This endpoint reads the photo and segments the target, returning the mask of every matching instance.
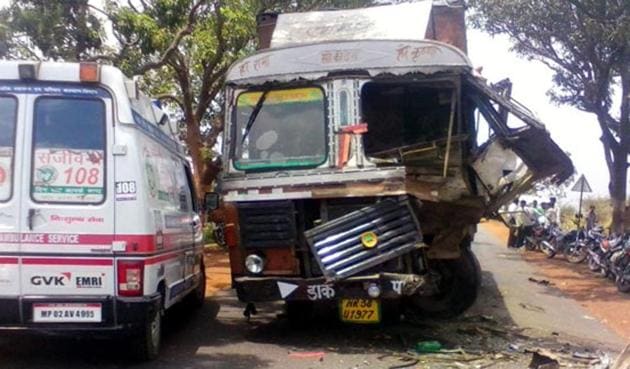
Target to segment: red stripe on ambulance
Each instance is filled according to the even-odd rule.
[[[61,258],[22,258],[22,264],[29,265],[78,265],[101,266],[109,266],[113,265],[113,259],[99,259]]]

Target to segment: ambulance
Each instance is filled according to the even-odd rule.
[[[143,360],[158,356],[163,313],[184,298],[199,305],[204,301],[205,285],[201,228],[191,167],[165,113],[139,91],[135,83],[114,67],[92,63],[64,63],[5,61],[0,63],[0,330],[125,333],[125,337],[134,341],[133,349]]]

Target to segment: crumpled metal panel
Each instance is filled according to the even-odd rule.
[[[375,204],[347,214],[339,218],[316,227],[305,232],[305,236],[313,254],[325,277],[331,280],[340,280],[357,274],[415,249],[422,240],[419,224],[407,197],[403,196],[399,198],[389,198]],[[376,235],[376,244],[369,248],[363,241],[363,236],[372,232]]]

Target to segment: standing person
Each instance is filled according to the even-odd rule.
[[[509,230],[508,243],[507,247],[515,247],[517,238],[517,232],[518,228],[517,223],[517,219],[519,207],[519,200],[517,197],[508,207],[508,224]]]
[[[558,226],[559,224],[560,226],[560,212],[556,205],[556,199],[555,197],[551,197],[546,211],[545,214],[550,224]]]
[[[528,207],[526,201],[522,200],[520,202],[520,211],[517,218],[518,230],[518,235],[516,245],[516,247],[520,247],[524,246],[525,239],[529,234],[534,223],[532,214],[532,210]]]
[[[531,210],[536,219],[540,216],[544,216],[544,212],[541,207],[538,206],[538,202],[537,200],[533,200]]]
[[[598,222],[598,218],[596,213],[595,210],[595,206],[591,205],[588,212],[586,220],[586,231],[590,230],[596,226]]]

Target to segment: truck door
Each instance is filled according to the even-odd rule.
[[[469,103],[473,104],[492,132],[485,143],[478,147],[478,151],[471,164],[479,184],[479,192],[485,195],[488,213],[493,213],[502,205],[514,197],[514,193],[519,193],[530,188],[533,183],[543,178],[549,177],[552,183],[560,183],[572,175],[574,169],[571,160],[563,150],[553,141],[543,125],[525,108],[509,98],[502,95],[484,83],[471,76],[466,78],[464,86]]]
[[[88,86],[73,89],[60,86],[56,89],[64,92],[54,95],[28,94],[22,165],[22,184],[19,189],[22,202],[20,214],[21,244],[21,275],[22,295],[114,295],[114,270],[111,247],[114,233],[113,186],[113,160],[109,149],[113,143],[112,122],[112,100],[104,90]]]
[[[0,94],[0,296],[16,296],[20,293],[19,280],[19,267],[18,263],[20,230],[19,220],[21,216],[20,211],[20,182],[22,167],[21,149],[23,140],[23,134],[21,130],[24,125],[18,123],[24,121],[24,95]]]

